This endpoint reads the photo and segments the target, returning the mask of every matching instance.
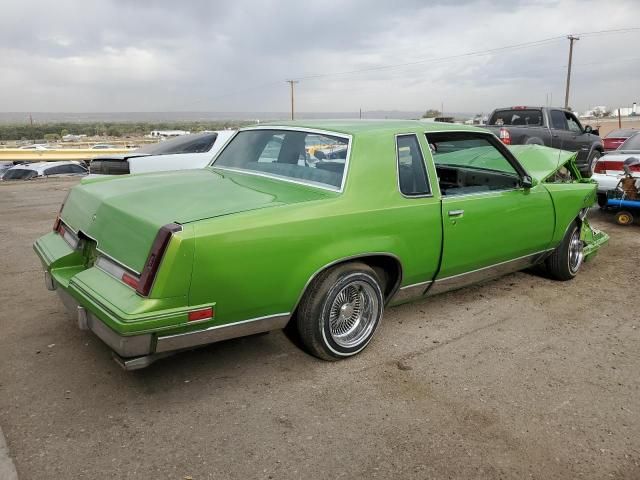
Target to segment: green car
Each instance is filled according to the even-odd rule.
[[[535,145],[506,147],[493,135],[481,129],[451,124],[429,124],[416,121],[324,121],[251,127],[238,131],[206,169],[87,180],[71,189],[51,232],[37,240],[34,247],[44,265],[47,288],[57,291],[76,318],[80,328],[91,330],[115,352],[115,358],[127,369],[140,368],[167,354],[222,340],[284,328],[296,335],[309,353],[326,360],[344,359],[365,349],[377,329],[387,306],[425,297],[542,263],[552,278],[569,281],[609,237],[590,227],[585,214],[596,198],[596,183],[581,177],[574,163],[575,154]]]

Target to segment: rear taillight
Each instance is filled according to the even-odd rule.
[[[598,161],[595,166],[594,169],[594,173],[602,174],[606,173],[606,169],[604,167],[604,163],[606,162]]]
[[[177,224],[173,223],[164,226],[159,230],[146,261],[136,288],[137,293],[143,296],[148,296],[163,256],[173,233],[181,231],[182,227]]]
[[[56,216],[53,227],[53,231],[58,231],[61,225],[61,214],[65,204],[69,196],[70,192],[68,192],[60,207],[58,214]]]
[[[501,128],[499,132],[499,137],[502,142],[507,145],[511,145],[511,139],[510,134],[508,130],[504,128]]]
[[[611,137],[607,138],[603,138],[603,146],[604,150],[615,150],[619,148],[620,146],[626,139],[622,138]]]

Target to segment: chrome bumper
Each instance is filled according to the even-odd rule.
[[[148,355],[153,353],[153,335],[149,334],[126,336],[120,335],[109,327],[91,312],[79,305],[74,298],[61,288],[56,288],[54,283],[54,287],[59,297],[72,317],[77,323],[78,328],[82,330],[89,330],[113,350],[117,354],[122,357],[134,357]]]
[[[133,370],[146,367],[158,359],[179,351],[229,339],[257,334],[284,328],[291,317],[289,313],[273,315],[234,323],[227,325],[214,326],[201,330],[171,335],[161,336],[152,333],[127,336],[122,336],[113,330],[91,312],[83,307],[68,293],[57,285],[50,273],[45,271],[45,283],[48,290],[55,290],[71,316],[77,322],[77,326],[83,330],[89,330],[113,350],[115,359],[125,370]]]

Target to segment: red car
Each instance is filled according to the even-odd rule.
[[[609,151],[616,150],[630,137],[639,132],[639,130],[632,128],[626,129],[617,129],[610,132],[603,138],[603,146],[605,151]]]

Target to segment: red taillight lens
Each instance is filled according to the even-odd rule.
[[[137,278],[136,278],[130,274],[126,273],[122,273],[121,279],[124,283],[133,288],[136,289],[138,288],[138,282]]]
[[[60,227],[61,223],[61,214],[65,204],[69,196],[70,192],[66,194],[66,196],[61,205],[58,213],[54,222],[53,229],[53,231],[58,231]]]
[[[173,233],[181,231],[182,227],[177,224],[173,223],[164,226],[160,229],[155,239],[146,261],[139,281],[136,290],[141,296],[147,296],[150,291],[158,269],[167,246]]]
[[[509,131],[507,129],[501,128],[499,132],[499,137],[502,142],[507,145],[511,145],[511,140]]]
[[[622,143],[624,143],[625,139],[623,138],[610,137],[608,138],[604,138],[603,141],[603,146],[605,150],[615,150],[619,148]]]
[[[605,162],[599,161],[598,161],[595,166],[594,169],[594,173],[602,174],[607,172],[604,166]]]
[[[212,307],[208,307],[206,308],[192,311],[188,313],[188,321],[198,321],[213,318],[214,312]]]

